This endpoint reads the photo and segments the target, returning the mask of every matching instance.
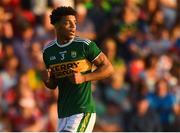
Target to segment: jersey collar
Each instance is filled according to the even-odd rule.
[[[57,39],[55,40],[55,44],[56,43],[58,47],[65,47],[69,45],[73,42],[74,38],[72,39],[67,43],[61,44],[60,45],[57,41]]]

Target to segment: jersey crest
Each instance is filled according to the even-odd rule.
[[[71,51],[71,56],[72,58],[76,58],[77,54],[77,52],[75,51]]]

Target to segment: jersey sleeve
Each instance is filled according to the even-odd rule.
[[[96,44],[96,43],[91,41],[89,44],[85,44],[85,54],[87,59],[91,62],[101,53],[101,51],[97,45]]]
[[[48,70],[49,67],[48,60],[47,59],[47,55],[45,51],[43,51],[43,60],[45,65]]]

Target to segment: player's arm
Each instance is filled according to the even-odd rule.
[[[90,73],[84,75],[85,81],[101,80],[102,79],[106,78],[111,75],[114,71],[113,67],[109,60],[108,60],[106,56],[102,51],[99,56],[92,62],[97,68],[96,70]]]
[[[46,52],[45,51],[46,48],[44,48],[43,51],[43,60],[45,65],[47,69],[46,69],[42,71],[41,72],[41,76],[44,83],[47,88],[51,89],[55,89],[57,86],[57,80],[56,80],[54,75],[53,72],[52,73],[50,66],[49,68],[48,60],[48,56]]]
[[[103,79],[106,78],[112,74],[114,70],[112,65],[107,58],[104,53],[101,52],[100,54],[92,63],[96,65],[97,69],[94,71],[90,73],[86,74],[82,74],[79,72],[74,71],[74,72],[70,77],[71,81],[76,84],[80,84],[84,82],[90,81]]]
[[[86,44],[85,42],[84,48],[84,52],[86,56],[87,59],[93,64],[97,67],[96,70],[90,73],[84,74],[79,73],[81,72],[74,72],[71,77],[71,80],[76,84],[80,84],[84,82],[96,80],[100,80],[106,78],[112,74],[114,70],[112,65],[108,59],[107,59],[106,55],[102,52],[101,51],[94,42],[88,41],[90,40],[85,40]]]
[[[54,75],[51,70],[52,69],[49,69],[41,71],[41,73],[42,79],[44,83],[46,86],[47,87],[50,89],[55,89],[57,86],[57,81],[54,76]]]

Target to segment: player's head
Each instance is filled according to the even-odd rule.
[[[67,7],[64,6],[60,7],[59,7],[53,10],[51,16],[50,14],[50,19],[52,26],[53,24],[56,30],[57,34],[66,39],[70,39],[74,38],[75,34],[76,26],[76,14],[77,14],[75,10],[71,7]]]

